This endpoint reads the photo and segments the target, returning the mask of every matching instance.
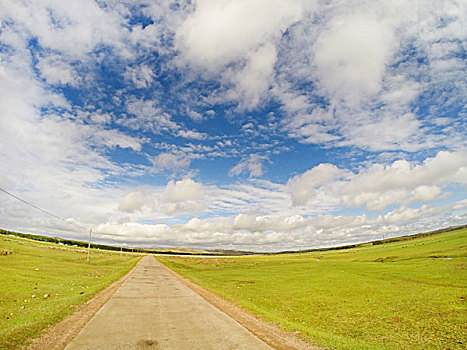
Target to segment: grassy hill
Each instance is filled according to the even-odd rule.
[[[92,298],[95,294],[106,287],[129,271],[139,259],[140,255],[113,252],[91,249],[91,261],[87,262],[87,250],[77,247],[72,247],[5,235],[0,235],[0,349],[6,349],[19,348],[29,339],[40,335],[43,330],[52,325],[57,323],[66,316],[74,312],[77,306]]]
[[[309,253],[205,259],[201,258],[159,257],[161,262],[205,288],[211,290],[268,321],[276,323],[286,330],[299,332],[301,338],[324,347],[347,349],[465,349],[467,345],[467,309],[464,302],[467,297],[467,228],[448,232],[422,235],[373,244],[366,244],[339,250],[314,251]]]
[[[130,252],[151,254],[174,255],[192,255],[217,256],[226,255],[230,256],[247,255],[262,254],[256,252],[233,250],[225,250],[221,249],[213,250],[207,250],[178,247],[168,248],[151,248],[131,247],[115,246],[95,243],[91,243],[91,248],[114,251]],[[16,232],[0,229],[0,235],[25,238],[36,241],[54,243],[61,245],[76,247],[87,248],[88,246],[88,242],[67,239],[58,237],[34,234]]]

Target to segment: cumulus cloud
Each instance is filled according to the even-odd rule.
[[[384,222],[391,224],[393,224],[410,221],[415,219],[423,215],[424,215],[434,211],[429,205],[424,205],[418,209],[413,208],[401,207],[390,212],[384,216]]]
[[[434,186],[422,185],[417,187],[411,192],[411,196],[415,202],[428,202],[433,200],[440,195],[441,191],[441,190],[438,186]]]
[[[162,194],[159,203],[163,211],[170,215],[182,213],[199,213],[205,206],[202,201],[205,195],[205,191],[202,184],[194,181],[188,178],[178,181],[170,181]]]
[[[384,166],[380,164],[374,164],[354,177],[350,183],[343,189],[344,192],[351,193],[359,192],[363,189],[365,191],[385,191],[396,187],[412,188],[426,184],[436,183],[446,179],[452,178],[459,170],[467,165],[467,155],[463,152],[453,152],[441,151],[435,157],[426,159],[420,164],[414,164],[405,160],[396,161],[388,166]]]
[[[131,192],[126,195],[119,203],[119,205],[118,209],[121,211],[131,213],[142,209],[144,205],[146,205],[148,201],[148,198],[146,194],[140,191],[134,191],[136,192]]]
[[[240,95],[239,99],[241,100],[240,105],[241,108],[252,109],[258,105],[264,93],[269,87],[272,80],[274,65],[276,61],[276,50],[273,44],[267,44],[261,47],[250,56],[246,65],[244,68],[234,79],[236,83],[236,89]]]
[[[310,221],[310,219],[305,219],[302,215],[284,216],[277,215],[261,216],[257,216],[244,214],[240,214],[234,217],[232,225],[232,230],[245,230],[253,232],[265,232],[269,231],[274,232],[279,231],[284,232],[288,232],[305,227]]]
[[[316,190],[320,185],[324,185],[337,177],[341,171],[341,170],[334,165],[330,164],[320,164],[312,169],[289,180],[289,183],[292,200],[293,205],[303,205],[312,197],[316,194]]]
[[[418,208],[413,208],[402,206],[386,214],[372,219],[365,214],[350,216],[325,214],[312,217],[305,217],[301,215],[283,215],[279,214],[269,215],[240,214],[228,217],[217,217],[202,219],[194,218],[185,223],[172,225],[158,224],[142,224],[138,223],[106,224],[101,225],[96,229],[112,234],[108,237],[118,241],[130,237],[131,241],[149,246],[178,246],[182,244],[193,247],[197,247],[249,249],[259,251],[298,249],[338,245],[348,243],[354,243],[417,232],[438,228],[445,219],[444,213],[466,207],[463,200],[440,208],[434,208],[428,205],[424,205]],[[464,223],[465,216],[461,215],[451,223],[456,224]],[[125,234],[124,238],[120,235]]]
[[[244,57],[249,53],[254,52],[261,46],[279,35],[292,23],[300,18],[302,9],[299,1],[278,1],[256,0],[252,1],[242,0],[238,1],[226,0],[219,1],[207,0],[197,1],[195,11],[190,15],[177,32],[177,38],[179,47],[186,59],[195,64],[214,67],[223,66],[231,62]]]
[[[427,158],[422,164],[416,164],[403,160],[399,160],[389,165],[375,164],[351,177],[347,183],[343,185],[341,192],[345,203],[352,206],[366,205],[368,210],[380,210],[391,204],[406,201],[430,201],[440,194],[439,185],[457,182],[458,174],[464,172],[467,165],[467,155],[463,152],[453,152],[441,151],[433,158]]]
[[[286,29],[302,17],[303,5],[301,1],[278,1],[256,0],[252,1],[242,0],[238,1],[226,0],[219,1],[203,0],[197,2],[194,10],[176,32],[176,39],[177,47],[181,54],[180,58],[180,65],[187,63],[195,68],[202,75],[220,75],[225,85],[232,87],[221,99],[237,101],[240,109],[253,109],[257,107],[273,80],[275,63],[277,58],[277,52],[276,47]]]
[[[170,180],[165,187],[161,187],[147,186],[141,189],[127,193],[119,202],[118,209],[122,212],[132,214],[136,217],[141,218],[160,215],[178,215],[183,213],[196,214],[205,208],[204,200],[205,196],[205,190],[202,184],[189,178],[186,178],[178,181]]]
[[[287,42],[281,43],[276,64],[276,78],[272,92],[281,103],[285,116],[283,123],[284,131],[301,142],[307,143],[357,147],[371,151],[394,150],[415,151],[443,146],[451,149],[462,143],[463,133],[456,129],[459,113],[453,109],[446,121],[450,126],[434,133],[430,121],[452,107],[465,105],[465,90],[467,85],[457,78],[463,74],[459,64],[462,50],[458,44],[462,41],[466,31],[458,26],[465,21],[465,5],[460,1],[447,2],[437,1],[431,3],[380,1],[370,7],[362,0],[343,3],[335,3],[325,7],[315,6],[313,14],[289,29]],[[425,112],[414,107],[420,99],[430,105],[430,112]],[[311,83],[316,89],[304,94],[302,86],[305,82]],[[316,15],[323,20],[316,22],[312,20]]]
[[[365,206],[368,211],[381,211],[390,205],[397,204],[407,205],[415,202],[419,203],[430,202],[438,198],[444,198],[443,189],[450,185],[465,183],[461,178],[465,171],[467,164],[467,155],[463,152],[453,152],[441,151],[435,157],[426,159],[421,163],[404,160],[398,160],[386,165],[377,163],[373,164],[366,168],[362,168],[357,174],[341,169],[332,164],[321,164],[302,174],[292,178],[287,182],[293,206],[304,205],[315,197],[322,196],[323,191],[332,198],[339,199],[343,205],[352,207]]]
[[[184,179],[179,181],[170,181],[167,185],[164,191],[163,196],[166,201],[175,203],[178,202],[193,200],[198,200],[203,198],[204,192],[202,184],[196,182],[191,179]]]
[[[315,55],[319,84],[325,96],[330,96],[351,105],[357,104],[364,98],[376,93],[381,89],[383,75],[395,47],[394,35],[390,26],[382,20],[360,17],[337,18],[330,24],[330,28],[322,33],[316,42]]]

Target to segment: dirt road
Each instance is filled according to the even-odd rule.
[[[165,269],[153,256],[146,256],[136,268],[133,273],[94,317],[90,320],[73,341],[67,345],[66,350],[99,349],[221,349],[273,349],[249,332],[235,321],[214,307],[184,284],[172,274]]]

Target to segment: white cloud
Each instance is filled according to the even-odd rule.
[[[341,172],[339,168],[331,164],[321,164],[317,166],[301,175],[295,177],[288,181],[289,183],[293,205],[303,205],[311,198],[316,195],[316,191],[319,186],[327,183],[335,179]]]
[[[402,188],[396,188],[381,192],[361,192],[355,195],[349,200],[349,198],[346,194],[343,199],[349,205],[353,206],[357,206],[366,205],[366,209],[370,211],[380,211],[387,207],[387,206],[391,204],[403,202],[408,196],[408,191]]]
[[[25,1],[6,2],[2,4],[4,10],[2,18],[6,21],[12,21],[17,25],[21,27],[21,31],[32,37],[36,37],[41,46],[80,59],[93,50],[98,44],[106,44],[115,45],[123,49],[125,45],[121,45],[121,33],[125,31],[118,13],[112,12],[111,7],[102,8],[95,2],[91,0],[74,0],[70,1],[36,1],[32,3]]]
[[[382,91],[381,99],[385,104],[393,106],[405,106],[410,103],[414,101],[420,94],[424,86],[420,83],[409,79],[403,75],[395,75],[393,76],[385,76],[385,84],[387,84],[387,89]]]
[[[441,193],[441,189],[437,186],[431,186],[424,185],[416,187],[414,190],[412,190],[411,196],[415,202],[428,202],[433,200],[438,197]]]
[[[236,83],[236,88],[239,94],[240,108],[251,109],[257,107],[266,90],[268,89],[272,79],[274,69],[274,65],[276,61],[276,50],[274,45],[270,44],[266,44],[253,53],[248,59],[246,66],[244,68],[234,79]]]
[[[330,203],[334,201],[341,202],[341,205],[353,207],[365,206],[368,211],[381,211],[392,204],[406,205],[413,203],[424,203],[431,202],[437,199],[444,199],[449,194],[444,192],[448,186],[458,184],[465,184],[462,175],[466,172],[467,158],[466,152],[453,152],[441,151],[433,158],[427,158],[421,163],[399,160],[387,165],[376,163],[362,169],[356,174],[339,168],[331,164],[321,164],[302,174],[291,178],[288,182],[288,188],[293,206],[305,206],[310,207],[320,199]]]
[[[189,213],[194,214],[202,211],[205,207],[203,200],[205,195],[205,191],[202,184],[194,181],[191,179],[187,178],[179,181],[170,181],[167,185],[161,196],[157,205],[165,213],[171,215],[183,213]]]
[[[263,166],[263,162],[267,160],[268,158],[264,156],[256,154],[250,154],[249,157],[246,157],[239,162],[239,163],[229,170],[229,176],[236,176],[241,174],[245,172],[249,172],[250,178],[254,177],[258,177],[263,175],[264,171]]]
[[[271,91],[282,104],[285,117],[282,124],[288,135],[304,143],[325,144],[332,146],[351,146],[373,151],[390,150],[402,150],[412,152],[420,150],[441,147],[456,149],[465,137],[454,120],[461,118],[454,112],[445,117],[448,127],[432,129],[431,123],[439,114],[444,115],[446,109],[464,105],[467,85],[459,78],[463,75],[462,50],[460,44],[465,36],[466,28],[461,28],[466,19],[466,7],[463,1],[421,3],[417,2],[377,1],[371,6],[362,1],[350,1],[315,6],[314,13],[303,17],[302,21],[289,29],[287,39],[279,46],[276,67],[276,78]],[[425,112],[415,107],[419,98],[427,98],[424,102],[430,105],[430,112]],[[302,84],[313,83],[313,89],[304,93]]]
[[[189,109],[187,109],[187,115],[193,120],[197,122],[203,121],[205,118],[203,115],[193,110]]]
[[[425,145],[420,143],[419,136],[421,122],[416,119],[415,115],[411,113],[407,113],[399,116],[385,116],[381,118],[365,119],[353,123],[349,123],[343,128],[347,135],[347,140],[340,141],[340,145],[345,146],[356,145],[362,148],[367,148],[372,151],[395,150],[417,151]]]
[[[210,187],[208,193],[208,200],[209,206],[208,211],[214,213],[223,213],[223,215],[234,215],[240,213],[248,214],[265,215],[279,212],[285,215],[289,215],[290,203],[290,197],[284,185],[275,184],[268,181],[260,180],[250,180],[246,183],[238,183],[224,187]]]
[[[177,39],[180,50],[188,61],[198,65],[218,67],[242,58],[255,51],[262,45],[278,36],[291,24],[300,18],[302,9],[299,1],[294,0],[285,2],[276,0],[220,0],[201,0],[196,3],[195,11],[190,15],[177,32]]]
[[[119,205],[118,209],[121,211],[131,213],[135,212],[142,209],[144,205],[146,205],[148,201],[148,196],[144,193],[140,191],[134,191],[136,192],[131,192],[126,195],[119,203]]]
[[[167,170],[174,171],[182,170],[188,168],[191,163],[191,159],[187,155],[181,154],[166,153],[162,153],[155,157],[152,161],[153,165],[156,170]]]
[[[221,91],[218,98],[222,101],[233,101],[238,103],[239,109],[254,109],[260,104],[274,77],[274,68],[277,58],[277,45],[286,29],[300,19],[303,11],[303,1],[294,0],[286,2],[275,0],[223,0],[219,1],[207,0],[201,0],[196,3],[194,11],[188,15],[187,20],[176,30],[176,47],[181,52],[177,60],[179,66],[188,66],[194,69],[191,71],[203,76],[219,77],[226,89]]]
[[[197,140],[202,140],[207,138],[207,134],[192,130],[188,130],[181,125],[174,121],[170,115],[162,110],[158,105],[158,101],[133,99],[131,99],[126,104],[127,111],[134,116],[126,117],[121,117],[118,121],[119,124],[134,130],[150,131],[156,134],[170,133],[174,136]]]
[[[128,67],[126,73],[125,71],[124,77],[129,80],[132,81],[137,88],[146,88],[150,86],[154,79],[155,75],[151,68],[147,65],[143,64],[144,65],[139,65],[135,67]]]
[[[361,228],[371,224],[379,223],[382,220],[379,218],[372,220],[368,219],[366,214],[355,216],[345,216],[325,214],[326,215],[319,215],[313,219],[311,228],[323,232],[326,230],[332,231],[338,231],[340,230],[345,231],[351,229],[357,228]]]
[[[202,203],[190,201],[188,202],[180,202],[174,203],[170,202],[162,204],[161,207],[162,211],[168,215],[172,216],[173,215],[177,215],[186,213],[187,214],[196,214],[204,210],[206,206]]]
[[[433,158],[428,158],[420,164],[414,164],[404,160],[397,161],[387,166],[376,164],[361,172],[352,179],[351,183],[343,189],[350,194],[363,189],[366,191],[384,191],[398,187],[412,188],[427,184],[433,184],[450,179],[463,167],[467,166],[467,155],[463,152],[453,152],[441,151]]]
[[[375,164],[353,176],[341,188],[344,203],[353,206],[366,205],[368,210],[380,210],[391,204],[416,201],[421,202],[432,200],[441,193],[438,186],[457,182],[457,174],[462,173],[467,165],[467,155],[462,152],[453,152],[441,151],[433,158],[428,158],[420,164],[411,163],[405,160],[400,160],[386,166],[379,164]]]
[[[291,209],[292,204],[287,198],[287,186],[261,181],[243,185],[232,186],[227,189],[213,186],[208,187],[188,178],[179,181],[169,181],[165,187],[143,188],[130,191],[119,189],[112,189],[113,199],[116,195],[121,196],[119,201],[111,200],[112,196],[106,195],[96,201],[94,211],[103,224],[95,226],[96,238],[103,242],[137,244],[148,246],[186,246],[208,248],[228,248],[262,250],[279,250],[329,246],[381,238],[382,235],[411,233],[441,227],[437,225],[450,210],[461,210],[465,209],[462,201],[436,210],[426,205],[416,208],[410,208],[403,206],[371,220],[364,214],[354,216],[330,215],[307,216],[323,204],[320,197],[315,204],[312,197],[301,214],[297,214],[297,209]],[[219,216],[203,219],[194,217],[185,223],[167,224],[142,224],[136,222],[150,220],[160,222],[166,216],[191,215],[212,210],[220,214],[221,202],[224,211],[243,212],[232,216]],[[18,203],[0,208],[0,214],[11,222],[16,220],[12,210]],[[328,177],[324,171],[321,178],[313,178],[310,186],[322,186]],[[35,215],[28,215],[29,226],[36,225],[43,228],[44,220],[35,219]],[[436,190],[419,186],[414,189],[416,193],[427,193]],[[87,205],[89,193],[82,198],[85,213],[91,209]],[[116,215],[113,203],[119,203],[120,215]],[[457,219],[451,219],[450,224],[462,222],[462,215]],[[422,221],[430,215],[432,224]],[[50,221],[50,226],[60,230],[57,224]],[[320,207],[321,213],[329,212],[328,208]],[[332,166],[327,165],[329,172],[334,173]],[[331,178],[328,182],[334,187],[335,181]],[[101,197],[103,192],[99,191],[94,194]],[[24,209],[19,216],[24,219]],[[76,203],[78,197],[71,200]],[[261,214],[262,209],[268,214]]]
[[[171,116],[161,110],[154,101],[148,100],[133,100],[127,102],[126,106],[129,113],[136,117],[122,118],[119,121],[120,124],[136,130],[140,129],[143,130],[149,130],[160,135],[161,132],[177,132],[181,127],[171,119]]]
[[[456,172],[455,179],[456,182],[465,185],[463,186],[467,186],[467,166],[465,166],[461,168]]]
[[[244,214],[240,214],[234,217],[232,225],[232,230],[246,230],[252,232],[288,232],[305,227],[311,220],[307,219],[300,215],[295,215],[287,217],[278,215],[258,216]]]
[[[178,181],[171,181],[167,184],[166,188],[163,193],[163,196],[166,201],[174,203],[178,202],[194,200],[199,200],[203,198],[204,192],[202,184],[196,182],[189,178]]]
[[[104,147],[113,148],[117,146],[121,148],[127,148],[131,149],[135,151],[140,151],[142,148],[142,144],[147,141],[144,139],[140,139],[126,135],[114,129],[110,130],[102,129],[88,130],[92,132],[91,137],[93,140],[93,144]],[[85,134],[88,127],[83,127],[83,134]]]
[[[89,115],[89,119],[94,123],[99,124],[106,124],[110,123],[112,119],[111,115],[110,115],[106,113],[92,113]]]
[[[206,133],[202,133],[194,130],[179,130],[176,135],[177,136],[182,137],[188,139],[199,140],[203,140],[207,138],[207,134]]]
[[[401,207],[385,215],[384,216],[384,222],[391,224],[396,224],[398,223],[410,221],[420,217],[421,215],[425,215],[433,212],[433,210],[429,205],[424,205],[418,209],[403,207]]]
[[[64,85],[68,84],[72,86],[75,86],[79,84],[81,80],[80,78],[74,69],[58,55],[52,55],[41,58],[37,64],[37,66],[41,72],[41,76],[50,84],[59,85]]]
[[[111,233],[108,238],[116,242],[122,241],[142,244],[146,246],[178,246],[183,245],[192,247],[249,249],[262,251],[296,249],[331,246],[361,242],[406,234],[431,230],[441,226],[446,214],[453,210],[465,209],[465,200],[438,208],[433,208],[425,204],[419,208],[410,208],[403,206],[383,215],[373,219],[368,218],[365,214],[352,216],[319,215],[315,217],[305,217],[301,215],[265,215],[241,214],[228,217],[216,217],[204,219],[194,218],[183,224],[165,225],[166,224],[114,223],[103,224],[97,227],[96,231]],[[466,218],[459,214],[457,219],[451,220],[451,224],[461,224]]]
[[[139,151],[146,140],[124,134],[115,129],[108,129],[106,121],[109,117],[99,118],[96,113],[91,112],[89,121],[83,122],[83,113],[79,110],[75,113],[69,102],[54,89],[49,88],[36,74],[33,57],[27,47],[29,35],[22,30],[38,24],[30,19],[45,13],[28,15],[31,8],[25,9],[26,4],[18,2],[4,4],[7,9],[0,15],[3,19],[8,18],[8,26],[2,25],[0,40],[9,49],[1,52],[0,73],[0,108],[1,112],[0,133],[1,137],[0,162],[8,171],[0,178],[0,182],[13,192],[38,205],[65,218],[73,218],[84,223],[107,220],[112,216],[107,214],[115,210],[116,196],[121,195],[108,190],[107,178],[111,175],[117,177],[124,173],[128,176],[134,176],[135,168],[110,162],[108,152],[117,147],[126,148],[130,151]],[[74,85],[80,79],[75,77],[66,55],[53,54],[41,56],[37,65],[47,83],[68,84]],[[54,232],[77,230],[73,226],[61,223],[30,210],[21,203],[12,203],[12,211],[23,212],[23,219],[17,218],[17,229],[39,230],[50,229]],[[10,21],[19,21],[25,18],[29,21],[24,29],[20,24]],[[103,123],[96,123],[93,118],[103,121]]]
[[[382,79],[387,65],[395,48],[395,42],[391,26],[381,20],[359,16],[335,19],[330,25],[330,29],[323,32],[316,42],[315,57],[319,82],[324,95],[344,101],[348,104],[353,105],[360,103],[362,99],[378,92],[381,88]]]
[[[195,214],[205,209],[205,205],[204,201],[205,195],[205,190],[202,184],[189,178],[177,181],[170,180],[165,187],[151,186],[146,186],[135,191],[128,192],[119,202],[117,209],[123,213],[131,214],[134,219],[152,219],[165,216],[176,216],[182,214]]]

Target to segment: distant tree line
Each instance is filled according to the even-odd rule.
[[[232,250],[225,251],[221,250],[202,252],[204,251],[196,252],[184,252],[168,250],[162,250],[147,248],[135,248],[91,243],[91,248],[105,250],[116,251],[131,252],[151,254],[178,255],[200,255],[205,256],[228,255],[250,255],[256,253],[250,252],[244,252]],[[54,237],[41,235],[22,233],[0,229],[0,235],[9,235],[17,237],[20,237],[37,241],[41,241],[63,245],[87,248],[88,246],[88,242],[66,239],[58,237]]]
[[[307,249],[303,250],[295,251],[284,251],[272,253],[266,253],[271,255],[282,254],[303,253],[318,252],[338,250],[343,250],[357,248],[369,245],[379,245],[388,243],[395,242],[410,240],[434,235],[443,233],[467,228],[467,225],[459,225],[428,232],[421,233],[390,238],[363,243],[332,247],[326,248]]]
[[[382,240],[373,241],[371,245],[377,245],[394,242],[410,240],[419,238],[426,237],[438,234],[467,228],[467,225],[461,225],[457,226],[454,226],[437,230],[428,232],[420,233],[416,234],[390,238]]]
[[[4,235],[8,235],[25,238],[37,241],[40,241],[64,245],[87,248],[88,246],[88,242],[79,241],[67,239],[56,237],[45,236],[41,235],[29,234],[16,232],[0,229],[0,234]],[[121,250],[127,252],[146,252],[142,249],[136,248],[121,247],[101,244],[91,243],[91,248],[107,250],[117,251]]]

